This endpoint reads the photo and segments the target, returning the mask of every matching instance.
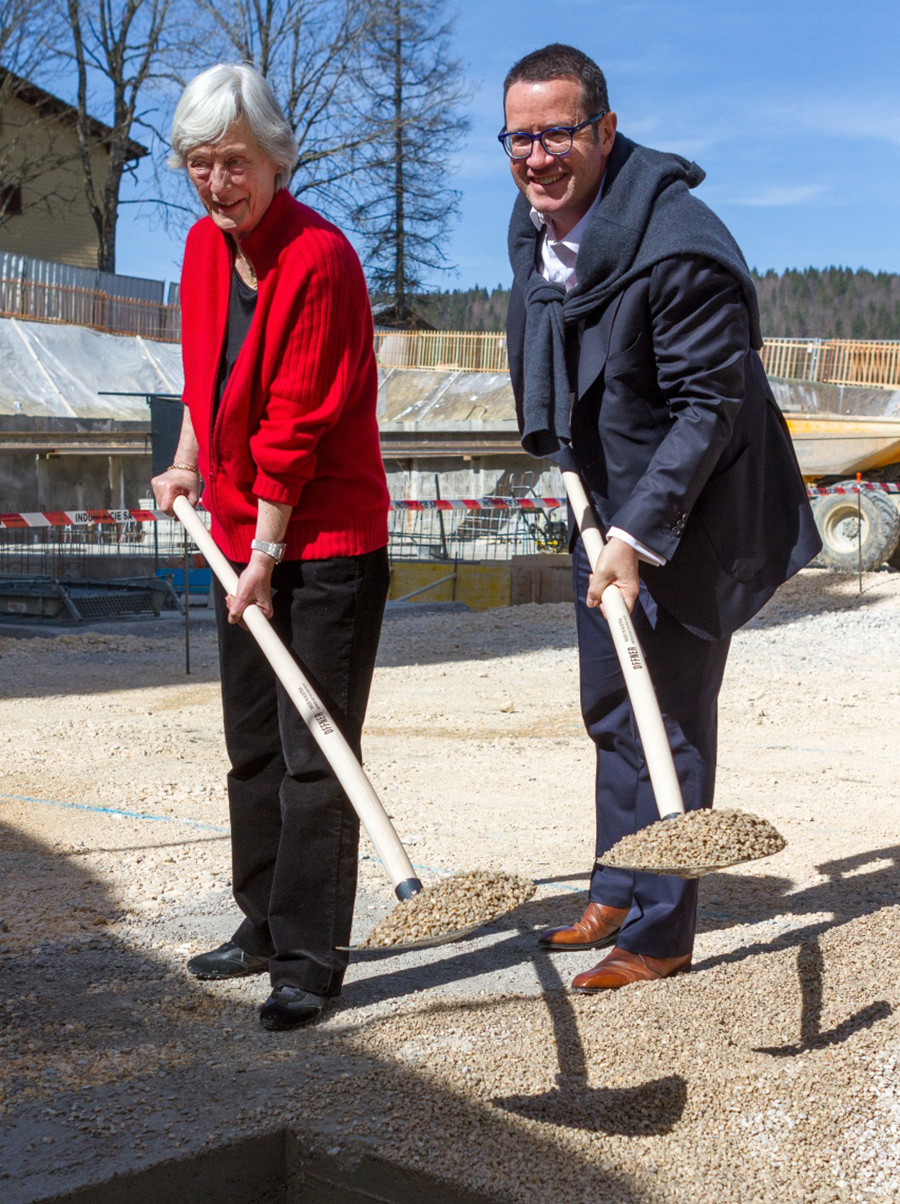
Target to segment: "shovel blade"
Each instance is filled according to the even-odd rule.
[[[615,868],[630,872],[651,873],[659,875],[676,876],[686,879],[697,879],[713,873],[731,868],[760,858],[745,857],[713,865],[681,867],[669,867],[638,865],[616,865]]]
[[[336,947],[339,951],[350,952],[357,958],[383,957],[415,950],[437,947],[461,939],[494,920],[485,920],[455,930],[412,941],[385,946],[356,946]]]

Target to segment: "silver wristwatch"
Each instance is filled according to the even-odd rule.
[[[274,559],[276,563],[280,563],[284,557],[286,549],[286,543],[282,542],[271,542],[254,538],[251,541],[251,550],[263,552]]]

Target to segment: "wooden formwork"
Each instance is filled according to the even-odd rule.
[[[571,573],[571,557],[567,554],[539,554],[513,557],[507,561],[476,562],[430,561],[394,561],[389,596],[390,600],[401,600],[414,593],[418,602],[461,602],[473,610],[484,610],[496,607],[534,603],[572,602],[573,596]]]

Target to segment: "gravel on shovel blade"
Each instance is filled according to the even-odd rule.
[[[705,870],[769,856],[786,848],[786,841],[768,821],[753,814],[733,809],[715,810],[705,809],[687,813],[683,816],[654,823],[636,833],[626,836],[598,859],[602,864],[617,867],[656,869],[669,868],[675,871]]]
[[[452,932],[474,928],[487,923],[530,899],[535,892],[535,884],[531,879],[509,874],[476,870],[445,879],[398,904],[383,918],[359,944],[357,948],[381,948],[434,938]]]

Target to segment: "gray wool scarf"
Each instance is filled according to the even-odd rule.
[[[576,261],[577,285],[569,291],[544,279],[536,267],[538,233],[530,217],[530,204],[521,193],[514,207],[509,230],[509,253],[516,287],[522,291],[525,307],[524,378],[522,445],[537,458],[559,456],[570,441],[571,388],[566,362],[566,328],[602,307],[629,284],[662,260],[675,256],[702,256],[718,263],[738,279],[750,313],[751,344],[758,349],[762,344],[755,288],[742,253],[722,221],[689,191],[703,181],[705,173],[694,163],[675,155],[648,149],[618,134],[606,165],[603,196],[586,229]]]

